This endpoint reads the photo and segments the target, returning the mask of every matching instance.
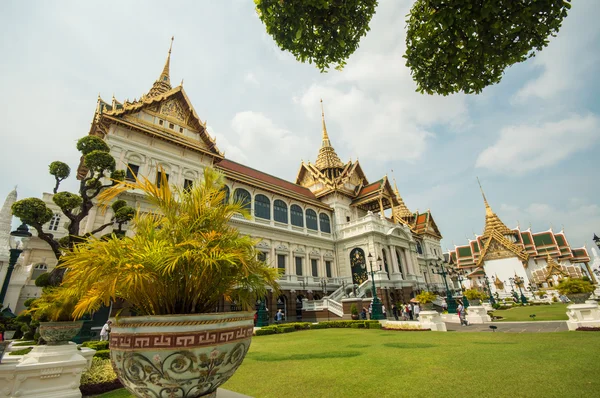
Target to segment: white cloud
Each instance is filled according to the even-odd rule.
[[[298,154],[310,148],[309,141],[306,137],[302,137],[276,125],[272,120],[260,112],[244,111],[236,114],[231,121],[231,130],[226,134],[215,133],[219,148],[225,152],[227,158],[264,171],[274,172],[276,176],[293,180],[298,169],[300,160]]]
[[[535,78],[527,82],[515,95],[513,99],[516,103],[523,103],[529,100],[540,98],[545,100],[556,99],[564,92],[578,90],[590,79],[595,78],[597,73],[597,66],[600,61],[600,54],[590,50],[600,37],[600,25],[597,24],[597,20],[600,15],[597,0],[580,0],[574,4],[557,37],[552,39],[548,47],[536,55],[534,59],[526,61],[542,72]]]
[[[549,122],[542,125],[521,125],[509,126],[502,129],[498,141],[481,152],[476,160],[476,167],[487,168],[499,172],[524,173],[536,169],[553,165],[577,152],[589,147],[600,135],[598,118],[594,115],[590,114],[586,116],[575,115],[557,122]]]
[[[244,80],[245,82],[258,87],[260,84],[257,78],[252,72],[249,72],[245,75]]]

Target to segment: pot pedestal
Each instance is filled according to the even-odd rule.
[[[572,304],[567,307],[567,314],[569,318],[567,325],[570,331],[575,330],[580,327],[600,327],[600,309],[598,303],[592,300],[588,300],[585,304]]]
[[[466,316],[467,321],[471,324],[482,324],[486,323],[491,322],[491,318],[487,313],[486,307],[480,305],[478,306],[469,306],[467,310],[468,314]]]
[[[0,364],[0,397],[25,397],[32,398],[36,397],[57,398],[81,398],[79,387],[82,372],[89,369],[94,350],[88,349],[77,350],[77,345],[73,343],[64,345],[46,346],[37,346],[28,354],[22,357],[20,361],[11,361],[5,364]]]
[[[422,310],[419,315],[419,322],[423,329],[431,329],[431,331],[436,331],[445,332],[447,331],[446,326],[442,319],[440,315],[437,311],[424,311]]]

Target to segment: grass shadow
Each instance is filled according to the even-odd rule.
[[[245,357],[248,359],[265,362],[274,362],[292,360],[304,360],[323,359],[346,358],[354,357],[362,355],[362,353],[357,351],[340,351],[338,352],[325,352],[306,354],[294,354],[290,355],[270,354],[250,353]]]
[[[370,345],[364,344],[353,344],[345,346],[348,348],[366,348],[370,347]]]
[[[438,346],[434,344],[422,343],[384,343],[383,346],[391,348],[405,349],[424,348],[430,348]]]
[[[482,342],[472,342],[473,344],[490,345],[507,345],[518,344],[515,342],[486,342],[480,341]]]

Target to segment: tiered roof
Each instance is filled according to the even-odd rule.
[[[537,270],[532,273],[533,281],[539,284],[547,281],[551,279],[554,275],[558,275],[559,278],[566,277],[575,278],[579,278],[583,277],[583,273],[580,267],[572,265],[565,265],[557,263],[548,253],[546,260],[547,262],[547,266],[545,269],[541,269]]]

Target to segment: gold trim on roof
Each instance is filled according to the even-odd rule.
[[[484,231],[482,237],[490,237],[494,231],[498,232],[501,236],[510,235],[514,235],[515,232],[508,228],[492,210],[488,202],[480,182],[478,178],[477,179],[482,195],[486,211],[485,226]]]
[[[147,97],[154,97],[167,92],[171,90],[172,88],[170,81],[170,58],[172,49],[172,45],[174,40],[174,35],[171,39],[171,43],[169,49],[167,59],[164,66],[163,70],[158,80],[156,80],[147,95]]]
[[[322,116],[322,145],[319,151],[315,164],[318,169],[322,171],[330,169],[343,169],[344,165],[341,161],[331,144],[327,131],[324,117],[323,102],[321,98]]]

